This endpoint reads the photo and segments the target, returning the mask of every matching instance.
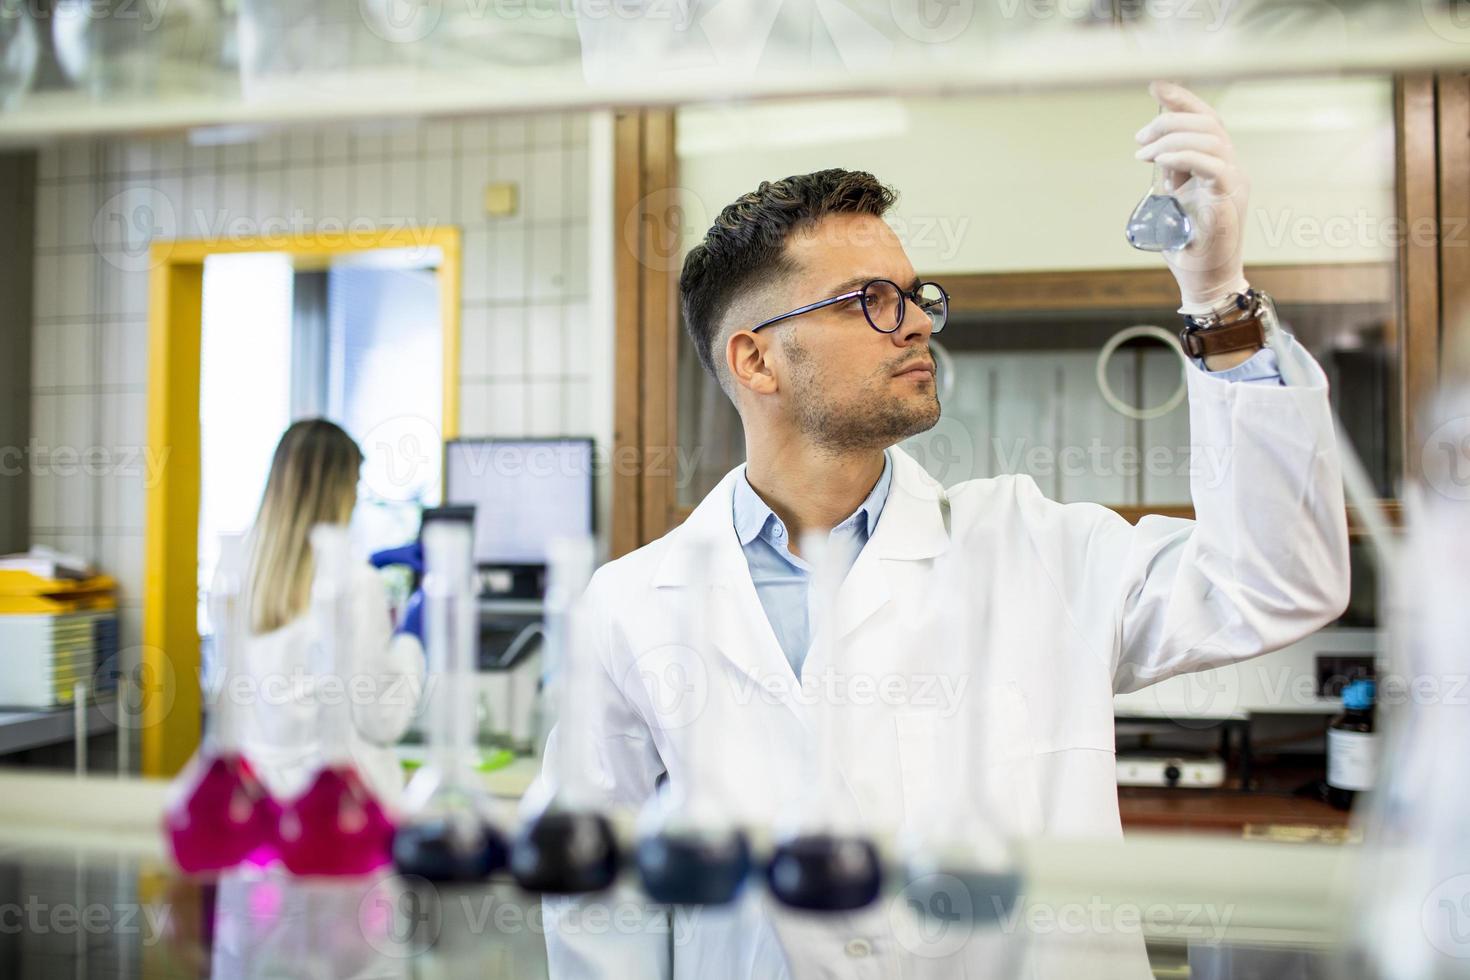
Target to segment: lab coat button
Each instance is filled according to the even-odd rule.
[[[858,938],[848,941],[845,947],[845,951],[848,956],[852,958],[863,958],[869,956],[872,950],[871,944],[867,940]]]

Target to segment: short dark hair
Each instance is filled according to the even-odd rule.
[[[703,367],[718,381],[714,348],[719,332],[719,325],[736,296],[753,285],[793,270],[784,248],[791,233],[832,214],[863,214],[882,217],[896,201],[896,193],[867,172],[834,168],[763,183],[724,208],[702,241],[691,250],[684,261],[679,284],[684,323]]]

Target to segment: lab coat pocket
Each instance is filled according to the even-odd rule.
[[[961,806],[990,818],[1012,833],[1039,833],[1043,824],[1037,780],[1037,760],[1026,699],[1014,681],[995,686],[984,698],[968,700],[948,718],[939,712],[899,712],[895,720],[906,821],[921,820],[941,807]]]

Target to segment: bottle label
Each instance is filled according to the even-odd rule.
[[[1327,783],[1335,788],[1355,791],[1370,790],[1373,786],[1377,767],[1378,737],[1376,733],[1329,730],[1327,734]]]

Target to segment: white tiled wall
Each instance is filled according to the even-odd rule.
[[[122,581],[124,647],[138,644],[146,467],[137,455],[146,444],[147,338],[147,245],[150,240],[341,228],[355,221],[381,226],[458,225],[464,242],[460,428],[463,435],[596,434],[605,425],[597,406],[606,381],[594,378],[593,352],[605,346],[589,334],[605,319],[589,314],[589,124],[585,114],[302,128],[219,145],[192,144],[184,137],[66,142],[41,152],[37,191],[35,328],[32,390],[35,446],[31,522],[32,540],[89,556]],[[521,207],[511,218],[489,218],[483,210],[483,188],[492,180],[518,183]],[[51,458],[55,446],[77,452],[76,464]]]

